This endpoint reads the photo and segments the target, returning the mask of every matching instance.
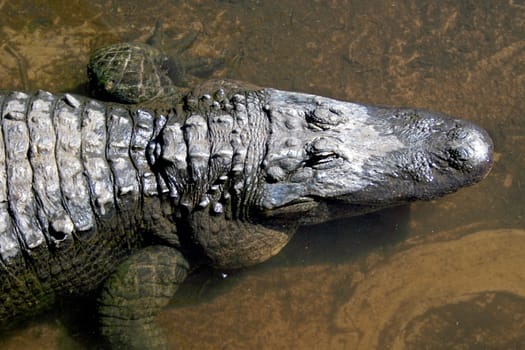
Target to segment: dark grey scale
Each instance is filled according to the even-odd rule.
[[[165,126],[160,136],[160,142],[155,142],[155,157],[173,165],[173,167],[169,169],[174,172],[169,177],[172,182],[166,184],[168,187],[170,192],[169,194],[173,201],[178,203],[180,199],[180,195],[183,191],[188,182],[188,168],[186,159],[187,157],[187,148],[181,125],[178,123],[174,123]],[[156,159],[154,159],[152,163],[156,164]]]
[[[8,209],[11,214],[13,227],[17,234],[20,243],[26,248],[33,249],[45,243],[45,238],[37,218],[37,210],[32,186],[33,180],[33,170],[26,156],[29,150],[30,141],[26,118],[26,112],[30,103],[30,95],[19,92],[15,92],[5,97],[2,112],[2,129],[4,141],[6,160],[7,190],[9,201]]]
[[[232,116],[222,111],[212,113],[208,119],[210,137],[214,140],[210,152],[211,156],[210,167],[210,172],[221,176],[225,169],[230,169],[233,155],[233,149],[229,139],[234,126],[234,122]]]
[[[232,145],[234,149],[232,163],[232,172],[235,176],[240,174],[244,169],[244,165],[246,154],[246,139],[247,135],[243,133],[246,124],[247,114],[245,102],[246,98],[243,94],[235,94],[233,97],[234,109],[231,113],[234,118],[234,129],[232,132]]]
[[[231,196],[229,192],[229,185],[228,181],[229,179],[227,174],[229,171],[229,167],[223,174],[219,175],[216,181],[210,188],[210,190],[215,200],[212,205],[210,211],[212,215],[220,215],[224,214],[227,219],[231,219],[231,212],[230,208],[231,200]],[[229,161],[229,166],[231,166],[231,158]]]
[[[262,98],[255,92],[249,92],[246,97],[246,102],[248,122],[245,128],[252,135],[248,135],[249,139],[253,139],[255,135],[260,134],[267,135],[269,132],[269,124],[266,116],[261,108],[261,104]],[[245,170],[247,174],[255,174],[262,161],[265,146],[264,142],[251,142],[247,154]],[[249,191],[253,190],[250,185]]]
[[[225,219],[230,220],[233,218],[232,207],[231,208],[232,202],[231,195],[229,191],[223,191],[220,200],[221,205],[222,203],[222,207]]]
[[[232,133],[233,158],[232,165],[232,187],[235,194],[235,198],[240,201],[235,205],[238,210],[237,215],[243,218],[249,214],[244,210],[252,200],[252,196],[257,192],[252,190],[257,186],[257,180],[255,177],[257,167],[263,162],[265,142],[252,142],[256,139],[255,135],[260,134],[268,133],[268,120],[263,111],[260,107],[262,99],[258,94],[251,92],[246,94],[235,94],[232,99],[234,108],[231,112],[234,118],[235,127]]]
[[[154,126],[154,113],[143,109],[137,109],[133,114],[134,124],[130,150],[131,158],[138,173],[138,178],[140,179],[141,193],[147,196],[154,196],[158,194],[157,182],[155,178],[155,174],[152,173],[146,157],[146,150],[149,145]]]
[[[106,154],[114,180],[114,187],[115,197],[118,208],[123,209],[132,209],[128,206],[139,202],[140,191],[137,171],[129,155],[129,151],[134,123],[128,110],[118,106],[111,106],[108,112],[107,120],[108,126],[108,138]]]
[[[86,177],[84,174],[85,170],[81,155],[81,120],[84,110],[84,100],[80,100],[74,96],[66,94],[57,101],[52,118],[57,133],[56,156],[63,201],[65,208],[73,223],[76,234],[91,233],[95,226],[95,220],[90,202],[90,193]]]
[[[246,115],[247,114],[244,95],[239,93],[232,96],[233,108],[230,112],[233,118],[234,126],[231,136],[231,143],[233,150],[232,164],[230,176],[230,184],[234,201],[229,193],[227,195],[227,200],[232,204],[232,215],[235,217],[239,217],[242,210],[240,201],[239,201],[242,196],[244,181],[243,176],[247,149],[246,138],[246,130],[244,130]]]
[[[148,144],[146,148],[146,153],[145,155],[150,166],[157,166],[156,161],[161,157],[162,149],[157,141],[156,141],[165,126],[167,121],[167,117],[162,114],[157,114],[153,121],[153,131]],[[163,195],[168,194],[173,197],[177,197],[177,193],[169,193],[170,189],[166,183],[164,178],[159,172],[155,172],[155,178],[156,184],[159,193]]]
[[[189,180],[192,184],[193,190],[186,192],[187,198],[186,202],[192,202],[202,209],[208,207],[212,201],[206,191],[210,182],[209,173],[209,166],[211,143],[209,136],[208,123],[208,118],[205,114],[195,113],[189,116],[184,123],[183,129],[184,139],[186,142],[188,162],[188,170]],[[208,109],[211,96],[205,95],[202,99],[206,107],[201,106],[199,110],[204,111]]]
[[[191,114],[186,120],[184,124],[184,135],[187,146],[187,154],[189,162],[190,178],[195,182],[207,182],[208,166],[208,162],[210,155],[210,141],[208,137],[208,124],[205,116],[197,114]]]
[[[106,159],[105,148],[108,137],[107,133],[106,116],[106,108],[97,101],[90,100],[86,106],[82,122],[82,142],[81,147],[82,161],[86,173],[94,209],[97,216],[102,217],[113,215],[115,198],[113,186],[112,172]]]
[[[21,252],[20,242],[14,227],[13,226],[9,212],[8,192],[7,185],[8,187],[6,172],[6,152],[3,133],[0,133],[0,233],[0,248],[1,258],[3,262],[7,262]],[[5,102],[6,98],[6,94],[0,94],[0,106],[2,113],[2,121],[3,119]]]
[[[210,112],[208,118],[208,124],[210,139],[213,140],[211,145],[208,175],[212,184],[208,192],[211,203],[210,207],[211,213],[217,215],[222,214],[224,210],[223,205],[220,201],[224,187],[223,185],[231,168],[233,153],[233,148],[230,141],[230,136],[233,130],[234,124],[233,117],[221,109],[217,108],[213,108]],[[219,103],[217,100],[213,103]]]
[[[247,148],[244,174],[252,174],[252,176],[245,176],[244,181],[244,186],[243,201],[240,208],[249,208],[254,201],[257,195],[257,189],[259,180],[256,176],[259,166],[264,161],[266,142],[256,142],[250,141]],[[268,120],[261,107],[263,99],[259,93],[255,92],[250,92],[246,94],[246,110],[248,119],[245,128],[247,134],[248,140],[255,140],[258,134],[268,135],[270,129]]]
[[[156,160],[161,156],[162,149],[159,144],[159,143],[155,141],[159,136],[166,123],[167,119],[163,114],[159,114],[154,120],[153,127],[152,141],[148,142],[146,154],[149,164],[154,165],[156,164]]]
[[[186,119],[182,127],[183,139],[186,145],[187,169],[187,179],[182,181],[189,183],[189,186],[181,187],[183,192],[181,200],[181,204],[188,209],[198,207],[202,209],[206,207],[210,204],[210,199],[206,193],[207,188],[209,184],[208,173],[211,144],[208,133],[208,124],[206,115],[197,111],[190,114]],[[173,130],[174,135],[179,135],[179,130]],[[204,110],[202,107],[198,110]]]
[[[33,190],[38,204],[37,208],[38,218],[49,244],[57,248],[67,242],[72,243],[74,224],[62,204],[62,196],[60,184],[59,171],[57,167],[55,150],[57,138],[54,127],[52,117],[56,102],[56,98],[50,92],[39,91],[32,99],[27,118],[27,122],[30,138],[30,146],[29,159],[34,173],[33,180]]]

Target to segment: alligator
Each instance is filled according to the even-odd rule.
[[[470,122],[426,110],[363,105],[304,93],[285,91],[226,80],[209,81],[183,93],[162,87],[167,82],[156,78],[156,86],[150,70],[138,80],[131,67],[132,85],[123,85],[125,104],[71,94],[8,92],[0,92],[0,303],[0,324],[5,327],[22,318],[31,317],[64,298],[96,291],[100,330],[112,348],[141,349],[166,349],[167,341],[155,324],[155,316],[165,307],[193,267],[204,263],[222,270],[256,265],[277,254],[288,242],[298,227],[365,213],[418,200],[431,200],[477,182],[486,176],[492,166],[493,144],[486,130]],[[110,92],[126,80],[110,75],[98,75],[94,84]],[[122,46],[99,50],[98,59],[102,53],[122,51]],[[120,61],[102,60],[106,66],[136,58],[132,57]],[[142,100],[144,86],[154,92]]]

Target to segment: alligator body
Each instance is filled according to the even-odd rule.
[[[94,290],[102,286],[98,300],[101,328],[114,347],[137,348],[162,348],[167,345],[153,325],[155,315],[171,298],[193,264],[203,261],[219,268],[238,268],[262,262],[279,252],[286,244],[298,226],[359,214],[417,200],[433,199],[479,181],[488,173],[492,163],[492,141],[484,130],[469,122],[421,110],[366,106],[302,93],[281,91],[227,81],[212,81],[204,84],[180,98],[173,98],[161,108],[156,105],[122,105],[66,94],[8,92],[0,93],[0,292],[0,320],[4,325],[50,306],[57,299]]]

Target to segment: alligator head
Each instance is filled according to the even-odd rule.
[[[197,89],[185,99],[184,105],[169,122],[160,136],[158,155],[168,163],[160,166],[177,206],[186,209],[177,215],[194,242],[199,244],[215,266],[224,267],[246,266],[263,261],[275,254],[285,245],[298,225],[315,223],[360,214],[417,200],[433,199],[479,181],[488,173],[492,163],[492,141],[484,130],[469,122],[422,110],[373,107],[306,94],[221,82],[215,82]]]
[[[266,177],[258,205],[264,215],[276,218],[285,217],[287,221],[293,218],[305,223],[320,222],[339,217],[350,216],[418,200],[430,200],[455,191],[460,188],[477,182],[486,176],[492,165],[493,144],[485,130],[470,122],[423,110],[375,107],[367,106],[306,94],[268,89],[266,105],[271,127],[267,154],[263,164]]]

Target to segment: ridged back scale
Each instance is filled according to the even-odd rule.
[[[97,101],[67,94],[57,95],[40,91],[33,95],[21,92],[0,92],[0,294],[9,298],[0,305],[0,320],[8,319],[17,314],[33,314],[53,301],[56,295],[89,291],[99,285],[117,263],[139,245],[141,238],[136,232],[156,229],[147,225],[164,225],[163,218],[158,217],[162,211],[158,183],[148,164],[145,151],[155,132],[154,114],[146,110],[136,109],[129,110],[120,105],[101,103]]]

